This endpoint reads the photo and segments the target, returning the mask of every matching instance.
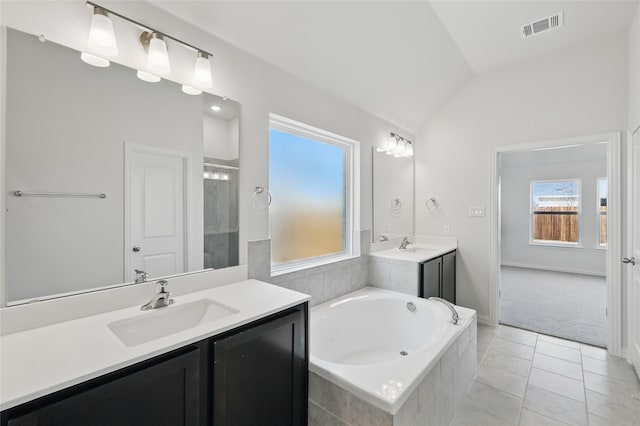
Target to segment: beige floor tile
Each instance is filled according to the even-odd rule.
[[[585,388],[603,394],[623,398],[633,395],[640,397],[640,382],[636,381],[619,380],[587,371],[584,371],[584,378]]]
[[[548,342],[567,347],[576,349],[580,349],[580,343],[573,341],[546,335],[542,334],[538,334],[538,341],[543,341]]]
[[[534,367],[549,371],[578,380],[582,380],[582,369],[580,364],[575,363],[554,357],[538,353],[536,353],[533,360],[533,367]]]
[[[586,393],[587,401],[587,405],[590,413],[609,420],[614,424],[618,425],[623,424],[640,424],[640,401],[633,398],[621,398],[610,396],[587,390]]]
[[[478,323],[477,326],[477,331],[478,339],[489,337],[492,339],[497,333],[500,327],[498,326],[493,326],[480,323]]]
[[[529,377],[529,384],[558,394],[575,400],[581,402],[585,403],[585,396],[584,385],[582,381],[548,371],[535,368],[533,368]]]
[[[581,363],[581,353],[579,349],[571,348],[553,343],[544,341],[539,341],[536,346],[535,351],[543,354],[552,356],[573,362],[577,363]]]
[[[606,360],[601,360],[584,356],[583,359],[583,370],[610,377],[618,380],[622,380],[634,382],[638,380],[633,367],[622,358],[614,357],[610,357]]]
[[[530,346],[535,346],[537,339],[537,335],[536,333],[508,326],[502,325],[499,330],[497,334],[498,337],[518,343]]]
[[[497,337],[492,344],[492,349],[498,351],[506,353],[522,358],[529,360],[533,359],[534,349],[533,347]]]
[[[525,377],[508,372],[502,369],[491,366],[487,364],[482,364],[478,370],[476,378],[476,381],[490,386],[498,390],[512,394],[521,398],[524,397],[525,390],[527,385],[527,377]]]
[[[585,404],[528,384],[524,402],[524,407],[533,411],[562,422],[577,426],[582,425],[587,425],[586,411]]]
[[[551,418],[535,412],[528,409],[524,408],[521,413],[519,426],[564,426],[568,423],[561,422]]]
[[[526,377],[528,377],[531,367],[532,361],[502,352],[491,349],[486,355],[483,362],[494,367],[501,368],[508,372]]]
[[[589,357],[603,360],[607,360],[610,356],[606,349],[590,345],[580,344],[580,347],[582,355]]]
[[[452,421],[450,426],[517,426],[519,415],[522,403],[522,399],[507,393],[501,392],[478,382],[474,382],[469,392],[461,404]]]
[[[588,418],[589,426],[614,426],[610,420],[588,413]],[[628,425],[621,424],[619,425],[614,425],[617,426],[626,426]]]

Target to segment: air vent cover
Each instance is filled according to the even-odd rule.
[[[548,30],[559,28],[563,26],[563,12],[559,12],[559,13],[525,25],[521,26],[521,33],[523,38],[528,38]]]

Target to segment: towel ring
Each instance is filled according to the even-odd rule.
[[[432,213],[436,212],[439,208],[439,203],[435,197],[430,197],[426,202],[426,207],[428,211]]]
[[[391,210],[395,212],[400,211],[402,207],[401,199],[397,198],[391,201]]]
[[[253,199],[252,204],[254,209],[257,210],[264,210],[268,209],[271,204],[272,200],[272,198],[271,193],[260,186],[256,186],[254,191],[253,194]],[[258,196],[259,195],[265,193],[266,193],[267,200],[266,204],[267,205],[262,207],[257,205],[256,203]]]

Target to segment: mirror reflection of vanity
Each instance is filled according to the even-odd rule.
[[[239,103],[210,94],[191,96],[181,92],[180,85],[164,79],[154,84],[140,80],[134,70],[112,62],[108,68],[92,67],[81,61],[79,52],[50,41],[40,42],[36,36],[6,28],[6,105],[5,109],[6,177],[6,305],[133,282],[145,272],[150,279],[213,268],[217,269],[238,265],[238,248]]]
[[[373,224],[372,239],[374,243],[391,239],[414,235],[414,165],[413,156],[401,157],[396,157],[373,148]]]

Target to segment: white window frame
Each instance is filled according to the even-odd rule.
[[[597,227],[596,232],[596,248],[599,249],[606,250],[608,246],[608,234],[607,237],[607,243],[603,244],[600,244],[600,194],[599,190],[600,186],[600,182],[603,180],[607,182],[607,216],[608,214],[608,200],[609,184],[608,179],[605,175],[605,177],[598,177],[596,181],[596,219],[597,217],[596,224]]]
[[[269,114],[269,130],[273,129],[316,141],[340,147],[345,149],[345,173],[346,185],[345,196],[346,200],[345,249],[343,253],[315,257],[301,260],[271,264],[271,275],[275,276],[337,262],[358,257],[360,256],[360,220],[360,143],[352,139],[274,114]]]
[[[530,183],[530,189],[529,202],[530,206],[529,213],[530,218],[529,223],[529,245],[570,248],[583,248],[582,241],[583,243],[582,195],[582,180],[579,178],[560,178],[558,179],[532,180]],[[534,190],[534,184],[539,183],[548,183],[551,182],[577,182],[578,208],[577,216],[578,216],[578,242],[568,242],[540,240],[534,239],[534,208],[533,204]]]

